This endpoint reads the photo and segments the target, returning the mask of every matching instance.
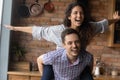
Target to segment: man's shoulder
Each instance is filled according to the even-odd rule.
[[[93,55],[89,52],[85,50],[83,51],[82,52],[82,57],[84,60],[82,61],[89,62],[87,63],[91,62],[92,59],[93,61]]]
[[[65,49],[64,48],[61,48],[57,49],[52,51],[50,51],[56,55],[62,55],[64,53]]]
[[[55,51],[62,54],[65,50],[65,48],[60,48]]]
[[[85,52],[86,54],[90,56],[93,56],[90,52],[86,51]]]
[[[93,57],[93,55],[89,52],[85,50],[83,50],[82,53],[84,56],[89,57]]]
[[[57,59],[62,57],[65,52],[65,49],[63,48],[59,48],[61,49],[54,50],[52,54],[54,57],[54,59]]]

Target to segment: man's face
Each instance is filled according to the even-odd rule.
[[[65,40],[63,44],[64,47],[67,51],[67,55],[71,57],[77,57],[79,55],[80,47],[80,41],[78,35],[74,34],[70,34],[65,36]]]

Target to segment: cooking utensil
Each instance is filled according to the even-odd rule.
[[[43,11],[43,6],[37,2],[39,1],[37,0],[35,2],[35,3],[30,6],[30,13],[32,16],[36,16],[40,15]]]
[[[52,0],[48,0],[48,2],[44,4],[44,9],[49,12],[53,12],[55,8],[54,9],[54,4],[50,1]]]
[[[18,12],[21,17],[29,17],[30,15],[28,6],[24,5],[26,4],[26,0],[23,0],[22,6],[21,4],[19,7]]]

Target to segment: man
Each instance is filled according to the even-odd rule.
[[[63,45],[63,48],[49,52],[40,56],[37,60],[39,69],[44,65],[52,65],[53,67],[54,74],[55,80],[80,80],[81,75],[80,75],[87,66],[89,66],[89,69],[90,67],[92,72],[93,62],[93,57],[90,53],[86,52],[88,51],[80,50],[81,49],[81,45],[79,33],[76,30],[68,28],[69,29],[66,29],[62,32],[61,37]]]

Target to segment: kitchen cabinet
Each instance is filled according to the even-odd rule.
[[[17,75],[8,75],[8,80],[29,80],[29,76]]]
[[[108,47],[120,47],[120,21],[116,22],[116,23],[111,25],[109,30],[108,37]],[[108,11],[109,15],[108,13],[109,18],[112,18],[113,13],[117,10],[120,12],[120,5],[119,7],[120,3],[120,0],[110,0],[109,3],[108,9],[110,9]]]
[[[30,71],[32,72],[28,71],[8,71],[7,75],[8,73],[8,80],[40,80],[41,77],[39,72],[37,71]]]
[[[21,75],[9,75],[8,78],[8,80],[40,80],[40,77],[27,76]]]
[[[30,71],[32,72],[26,71],[8,71],[7,75],[8,73],[8,80],[40,80],[41,77],[39,72],[37,71]],[[94,77],[94,80],[120,80],[120,76],[115,76],[107,75],[109,76],[102,75]]]
[[[106,75],[100,75],[102,76],[98,76],[94,77],[94,80],[120,80],[120,76],[113,76],[109,75],[105,76]]]
[[[40,80],[40,77],[31,76],[31,79],[29,80]]]

